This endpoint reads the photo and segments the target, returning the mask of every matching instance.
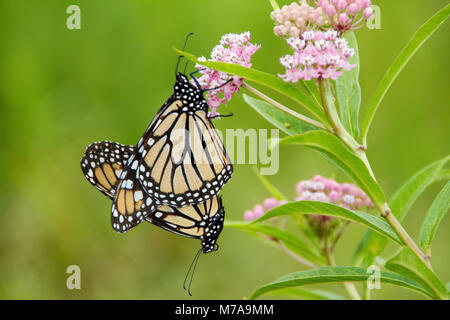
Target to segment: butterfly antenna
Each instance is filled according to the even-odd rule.
[[[189,268],[184,281],[183,286],[184,290],[187,290],[189,295],[192,296],[190,290],[193,278],[198,261],[200,254],[202,251],[202,249],[199,249],[199,250],[196,254]],[[190,273],[191,275],[187,289],[186,287],[186,283]],[[191,269],[192,269],[192,273],[191,273]]]
[[[190,36],[194,34],[195,33],[191,32],[186,36],[182,51],[184,51],[186,47],[187,43],[188,40]],[[176,66],[175,75],[177,75],[180,62],[181,62],[181,59],[185,56],[181,55],[178,58],[178,60]],[[185,68],[186,70],[186,67]]]
[[[185,66],[183,72],[185,75],[186,73],[186,71],[188,66],[190,62],[188,59],[185,64]]]

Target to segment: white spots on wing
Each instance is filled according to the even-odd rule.
[[[137,202],[142,199],[143,199],[143,192],[141,191],[138,191],[134,192],[134,200]]]
[[[125,188],[128,189],[132,189],[133,187],[133,180],[129,179],[127,180],[126,180],[125,184]]]

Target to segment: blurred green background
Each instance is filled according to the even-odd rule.
[[[89,1],[1,1],[0,8],[0,164],[0,299],[89,299],[93,298],[158,299],[183,299],[188,297],[181,285],[189,264],[200,245],[199,241],[179,237],[146,223],[123,235],[114,233],[109,220],[110,201],[88,183],[81,172],[79,162],[88,143],[105,139],[134,145],[158,109],[172,91],[173,73],[177,57],[171,46],[181,46],[187,33],[194,32],[187,50],[207,57],[223,33],[252,31],[253,41],[263,46],[252,59],[254,67],[273,73],[283,72],[277,59],[288,52],[287,46],[272,34],[269,1],[207,0],[136,1],[101,0]],[[446,155],[450,150],[449,65],[449,25],[447,21],[429,40],[400,75],[383,102],[370,132],[368,155],[376,175],[388,197],[414,173],[425,165]],[[225,229],[220,238],[220,251],[200,258],[192,289],[195,299],[239,299],[250,294],[255,288],[302,267],[279,250],[236,230]],[[382,30],[362,30],[357,33],[360,48],[363,107],[367,104],[384,72],[418,27],[449,1],[433,1],[372,1],[381,7]],[[350,179],[312,150],[296,146],[281,147],[279,173],[268,178],[285,193],[293,196],[296,181],[318,174],[335,177],[342,182]],[[222,192],[228,219],[240,220],[244,211],[269,196],[248,165],[236,165],[234,176]],[[222,112],[232,111],[236,116],[215,122],[218,128],[269,128],[269,124],[244,103],[241,97],[236,97]],[[449,254],[450,222],[447,218],[441,225],[433,246],[433,265],[438,275],[446,282],[450,281]],[[428,189],[414,206],[404,224],[416,240],[425,213],[442,185],[437,184]],[[337,263],[347,265],[364,227],[352,226],[337,247]],[[398,299],[423,298],[415,293],[384,284],[383,289],[373,292],[373,298]],[[82,290],[66,289],[66,267],[73,264],[80,266],[82,275]],[[66,7],[75,3],[81,7],[81,30],[67,30],[66,25]],[[391,245],[385,252],[386,258],[397,248]],[[343,293],[340,286],[328,286],[332,290]]]

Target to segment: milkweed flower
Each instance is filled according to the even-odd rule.
[[[289,5],[284,5],[281,9],[277,9],[272,12],[270,16],[275,25],[273,30],[275,35],[286,38],[293,37],[297,37],[306,30],[307,27],[319,27],[324,24],[325,20],[321,7],[312,7],[305,1],[299,1],[300,5],[294,2]]]
[[[374,207],[374,206],[369,197],[357,186],[353,184],[345,183],[340,184],[332,179],[325,178],[317,174],[313,179],[307,180],[303,180],[297,183],[296,188],[297,196],[296,200],[299,201],[305,200],[326,202],[336,204],[351,210],[368,210]]]
[[[287,43],[294,51],[294,55],[286,55],[280,58],[280,62],[286,69],[285,75],[279,75],[283,80],[294,83],[301,79],[308,81],[312,79],[329,79],[335,80],[342,74],[343,70],[350,70],[357,65],[349,64],[349,60],[355,53],[354,49],[349,47],[347,41],[343,38],[338,37],[338,33],[334,30],[324,31],[313,31],[309,30],[302,33],[299,37],[295,37],[287,39]]]
[[[278,200],[274,198],[268,198],[264,200],[262,205],[260,204],[255,205],[252,210],[248,210],[244,212],[244,220],[248,221],[252,221],[257,219],[262,216],[266,212],[274,208],[284,204],[287,203],[285,200]]]
[[[371,0],[315,0],[314,2],[316,7],[321,9],[324,16],[330,26],[341,33],[347,30],[353,30],[358,29],[365,25],[366,21],[373,15],[373,11],[371,7]]]
[[[205,90],[209,90],[206,95],[207,100],[210,108],[210,116],[214,116],[218,115],[217,110],[220,105],[225,103],[231,99],[233,94],[238,92],[242,84],[243,79],[237,76],[231,76],[224,72],[206,68],[197,63],[196,67],[202,75],[197,79],[201,87]],[[211,53],[211,57],[208,61],[216,61],[237,64],[246,67],[251,67],[251,56],[261,47],[250,42],[251,38],[250,32],[245,32],[240,34],[226,34],[220,39],[220,44],[214,47]],[[207,61],[206,57],[201,57],[197,60],[203,61]]]

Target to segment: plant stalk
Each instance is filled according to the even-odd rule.
[[[319,266],[317,265],[312,262],[301,257],[287,248],[281,241],[277,241],[281,249],[292,258],[301,264],[305,266],[311,268],[315,268]]]
[[[349,135],[340,122],[335,110],[333,110],[331,103],[328,103],[323,82],[323,80],[319,80],[319,89],[321,96],[322,104],[326,115],[334,131],[333,133],[345,144],[352,150],[356,156],[361,159],[375,181],[376,179],[366,155],[365,148],[360,145]],[[382,216],[390,225],[406,246],[412,249],[417,256],[431,269],[431,265],[427,255],[424,254],[393,214],[390,209],[387,203],[381,203],[375,200],[374,197],[370,197]]]
[[[326,225],[322,228],[324,240],[324,253],[326,257],[327,261],[328,266],[335,266],[336,264],[333,253],[331,251],[329,247],[328,240],[328,231]],[[355,286],[352,282],[344,282],[343,284],[345,289],[352,300],[361,300],[361,298]]]
[[[256,89],[244,81],[242,84],[242,87],[246,88],[246,89],[265,101],[274,106],[278,109],[304,122],[316,127],[325,130],[329,131],[328,130],[323,124],[317,121],[298,113],[287,107],[272,99]]]
[[[276,0],[269,0],[270,3],[274,11],[275,10],[280,9],[279,5],[277,4]]]

